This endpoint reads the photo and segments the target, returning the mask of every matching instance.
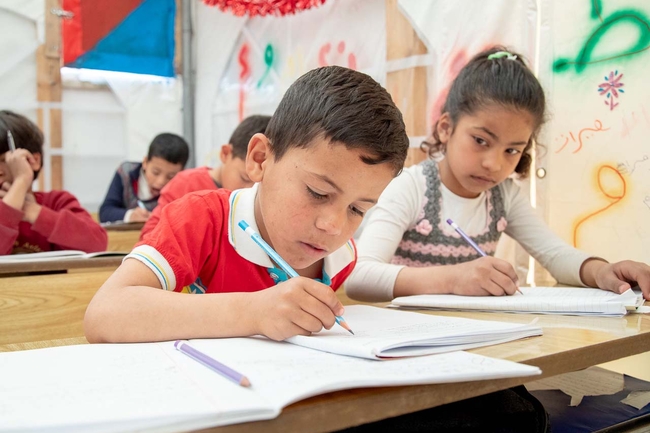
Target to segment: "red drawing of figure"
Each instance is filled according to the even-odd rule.
[[[240,70],[239,79],[240,83],[239,92],[239,121],[241,122],[244,117],[245,93],[245,89],[244,85],[247,79],[251,76],[251,72],[248,60],[250,49],[248,44],[243,44],[238,54],[238,62],[240,66]]]
[[[330,52],[332,47],[329,42],[322,45],[320,49],[318,55],[318,63],[319,67],[328,66],[332,64],[337,64],[336,62],[330,63],[327,57]],[[357,68],[357,62],[356,57],[354,53],[349,53],[347,56],[347,67],[356,70]],[[340,41],[337,46],[337,52],[341,55],[346,51],[346,45],[344,41]]]

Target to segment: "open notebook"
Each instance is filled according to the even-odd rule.
[[[0,263],[18,263],[38,261],[53,260],[78,259],[88,259],[98,257],[113,257],[126,256],[129,252],[119,251],[106,251],[90,253],[86,253],[78,250],[58,250],[56,251],[51,251],[32,253],[0,256]]]
[[[644,303],[641,293],[631,289],[622,294],[596,289],[568,287],[540,287],[522,288],[523,295],[519,294],[498,297],[492,296],[481,297],[450,295],[420,295],[396,298],[392,301],[393,305],[401,307],[461,310],[500,311],[509,312],[552,314],[581,315],[622,316]]]
[[[0,431],[85,432],[153,431],[158,432],[185,431],[221,425],[276,418],[285,406],[308,397],[333,391],[354,388],[455,382],[537,375],[541,373],[537,367],[461,352],[393,360],[386,362],[332,354],[281,342],[273,342],[261,337],[189,341],[193,347],[246,375],[251,383],[250,389],[239,386],[173,348],[173,343],[83,345],[0,353],[0,371],[5,372],[0,387]]]
[[[497,344],[518,339],[542,334],[542,328],[533,325],[437,316],[361,305],[346,306],[344,317],[356,335],[351,335],[344,329],[336,325],[331,330],[325,330],[310,336],[297,336],[287,339],[288,342],[310,348],[338,354],[373,359],[394,358],[447,352]]]

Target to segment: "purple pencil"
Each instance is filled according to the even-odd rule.
[[[446,221],[459,235],[483,257],[488,256],[468,235],[451,219],[447,219]],[[518,292],[523,295],[523,293],[517,288]]]
[[[250,387],[251,384],[248,378],[234,370],[192,347],[185,341],[178,340],[174,342],[174,347],[178,350],[204,365],[214,371],[244,387]]]

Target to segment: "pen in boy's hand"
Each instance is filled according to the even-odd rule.
[[[238,224],[240,228],[246,232],[258,246],[260,246],[271,259],[291,278],[298,277],[299,275],[267,242],[256,232],[249,225],[246,221],[242,220]],[[354,333],[342,316],[335,316],[335,322],[345,329],[353,335]]]
[[[146,206],[144,204],[141,200],[137,200],[138,207],[140,207],[142,209],[147,210]]]
[[[467,235],[452,219],[447,219],[446,221],[449,225],[453,227],[456,232],[472,247],[483,257],[488,255]],[[517,288],[516,291],[523,295],[523,294],[519,288]]]
[[[12,134],[10,130],[7,130],[7,139],[10,152],[12,152],[16,151],[16,148],[14,139]]]

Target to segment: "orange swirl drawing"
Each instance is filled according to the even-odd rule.
[[[597,176],[598,188],[602,194],[612,201],[606,206],[591,213],[577,222],[573,231],[573,246],[577,247],[578,230],[583,223],[595,216],[604,212],[621,201],[626,196],[626,182],[619,170],[609,165],[603,165],[598,170]],[[614,173],[620,180],[620,185],[616,188],[611,188],[614,192],[607,192],[603,184],[603,175],[606,170]]]

